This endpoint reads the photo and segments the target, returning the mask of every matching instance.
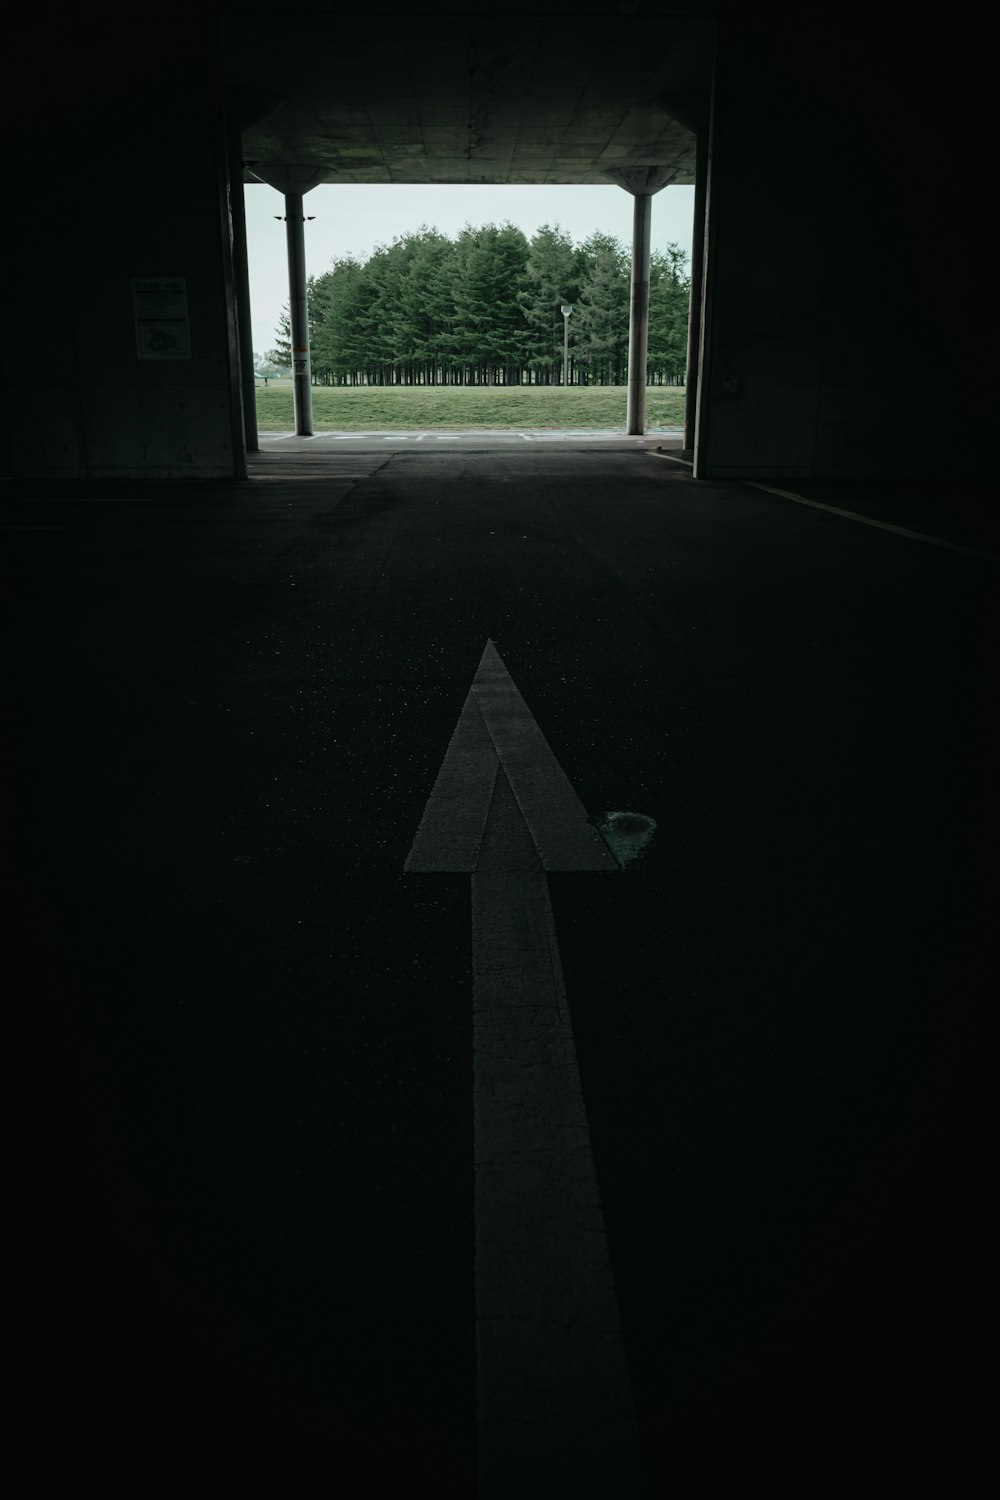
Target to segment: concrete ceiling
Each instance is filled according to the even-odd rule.
[[[590,8],[583,14],[512,14],[513,7],[493,7],[493,14],[392,14],[369,9],[363,18],[323,7],[257,5],[245,0],[226,18],[226,69],[235,115],[246,121],[243,136],[245,178],[292,186],[319,183],[599,183],[620,179],[623,168],[659,167],[658,181],[694,182],[695,139],[688,126],[707,108],[712,46],[711,23],[701,18],[637,14],[632,6]]]

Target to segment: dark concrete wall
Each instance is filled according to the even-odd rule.
[[[927,31],[858,15],[806,15],[720,21],[710,178],[708,299],[698,457],[700,476],[900,477],[926,472],[928,442],[946,445],[952,466],[974,474],[983,466],[990,417],[984,395],[985,346],[971,334],[954,288],[981,274],[974,221],[982,185],[971,191],[985,140],[974,127],[954,133],[954,112],[975,109],[976,85],[966,34],[955,24]]]
[[[245,473],[235,321],[225,122],[214,31],[186,33],[183,9],[177,37],[169,28],[164,42],[150,26],[116,41],[108,35],[87,87],[66,76],[13,166],[23,212],[10,247],[17,295],[9,309],[14,348],[24,354],[7,395],[9,472],[23,477],[233,477]],[[174,276],[186,278],[191,332],[191,359],[140,359],[137,354],[131,279],[140,276]]]

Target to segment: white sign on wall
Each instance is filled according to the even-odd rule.
[[[132,292],[138,359],[191,359],[191,352],[186,279],[178,277],[132,277]]]

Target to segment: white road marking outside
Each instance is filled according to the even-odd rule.
[[[531,1500],[545,1496],[639,1496],[645,1487],[638,1430],[546,875],[546,870],[618,871],[620,867],[591,822],[492,644],[488,642],[404,867],[410,873],[458,871],[472,876],[476,1336],[480,1500]]]
[[[796,493],[751,481],[742,481],[759,490],[818,510],[825,511],[870,526],[926,543],[992,561],[1000,561],[1000,554],[958,543],[885,522],[856,512],[809,499]]]
[[[463,429],[441,433],[406,431],[363,430],[347,432],[322,431],[311,436],[315,439],[367,442],[378,440],[391,440],[401,443],[422,441],[429,438],[481,444],[497,438],[515,440],[519,437],[528,442],[606,444],[620,444],[630,450],[656,439],[680,434],[680,429],[656,429],[640,437],[633,437],[618,429]],[[279,433],[261,430],[258,436],[270,442],[281,441],[296,437],[295,433]]]

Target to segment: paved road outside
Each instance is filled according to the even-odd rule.
[[[246,485],[117,486],[7,500],[1,518],[12,617],[18,859],[15,922],[28,976],[10,994],[34,1035],[10,1060],[38,1068],[15,1145],[26,1169],[30,1335],[22,1375],[43,1475],[93,1477],[114,1493],[228,1483],[351,1496],[476,1495],[471,877],[402,868],[489,639],[578,797],[593,818],[629,811],[656,822],[653,840],[617,874],[547,876],[650,1495],[699,1496],[753,1483],[783,1494],[868,1493],[921,1476],[954,1477],[986,1422],[974,1361],[986,1279],[984,1122],[973,1021],[984,974],[995,831],[993,683],[997,564],[805,508],[747,486],[696,483],[658,438],[532,442],[476,436],[452,443],[267,441]]]

